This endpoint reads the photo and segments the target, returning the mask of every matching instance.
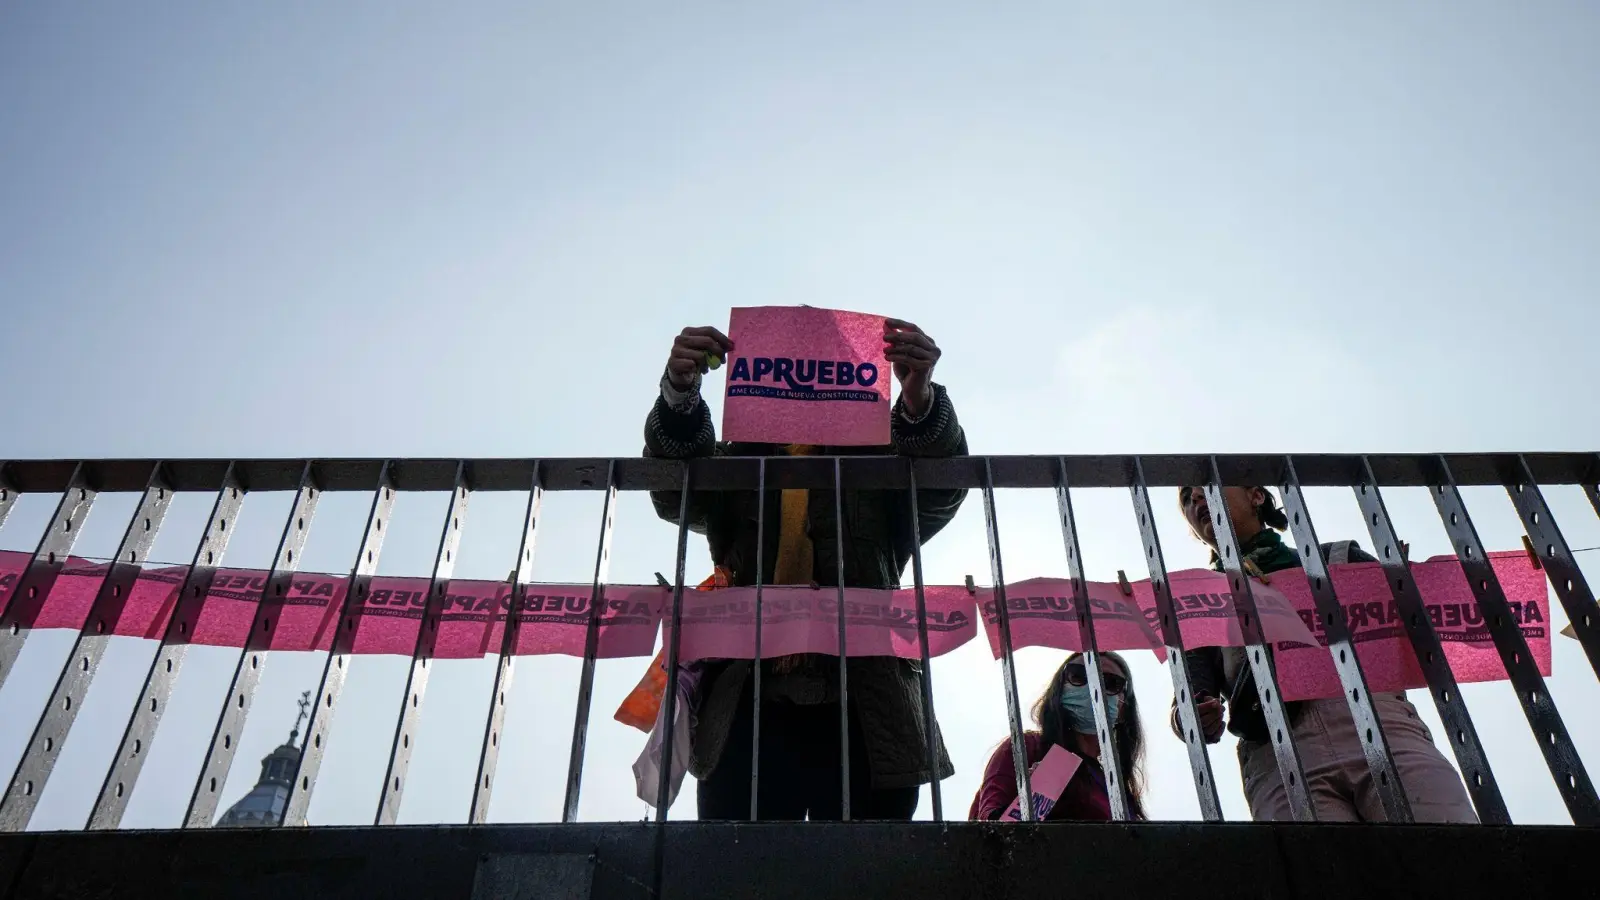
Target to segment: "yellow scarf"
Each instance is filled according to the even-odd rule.
[[[805,489],[786,489],[781,492],[780,529],[777,556],[771,583],[779,585],[810,585],[814,579],[814,546],[807,531],[809,491]],[[778,658],[773,661],[773,672],[780,674],[792,671],[804,658],[803,654]],[[783,448],[785,455],[794,456],[815,455],[820,448],[814,446],[791,444]]]
[[[808,516],[809,491],[805,489],[789,489],[781,491],[780,529],[776,561],[771,583],[778,585],[809,585],[814,579],[814,547],[806,528]],[[813,455],[820,449],[814,446],[791,444],[783,448],[785,455],[794,456]]]

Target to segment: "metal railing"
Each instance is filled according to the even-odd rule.
[[[62,751],[109,640],[107,624],[132,588],[176,492],[214,493],[212,509],[86,828],[118,828],[175,683],[201,602],[207,596],[247,492],[294,491],[294,498],[182,824],[200,829],[212,825],[282,604],[320,497],[329,492],[371,492],[371,504],[332,646],[327,654],[283,822],[303,825],[351,658],[355,616],[374,576],[397,491],[450,492],[374,824],[395,823],[468,501],[478,492],[527,492],[509,609],[518,610],[530,583],[542,499],[545,491],[600,491],[604,499],[562,819],[577,817],[617,492],[679,491],[680,510],[666,652],[669,673],[679,665],[688,531],[685,510],[693,491],[757,491],[802,488],[831,492],[836,515],[848,490],[901,491],[914,523],[920,489],[974,489],[981,492],[995,598],[1005,698],[1020,798],[1031,796],[994,493],[997,488],[1050,489],[1055,493],[1102,748],[1112,743],[1073,507],[1072,488],[1126,488],[1137,518],[1200,810],[1208,822],[1222,817],[1148,492],[1150,488],[1204,484],[1250,667],[1294,816],[1315,820],[1300,760],[1239,548],[1220,493],[1223,486],[1269,486],[1281,492],[1341,686],[1390,822],[1409,822],[1413,816],[1303,496],[1305,486],[1351,487],[1478,816],[1486,825],[1511,822],[1503,797],[1421,597],[1381,493],[1384,487],[1427,487],[1565,807],[1577,825],[1600,825],[1600,800],[1553,701],[1462,501],[1461,486],[1504,487],[1592,667],[1600,675],[1600,628],[1593,594],[1541,493],[1540,485],[1580,485],[1600,515],[1600,453],[1508,453],[1440,455],[1008,456],[913,460],[888,457],[727,458],[680,461],[640,458],[594,459],[345,460],[341,459],[12,461],[0,466],[0,524],[23,492],[62,495],[0,618],[0,686],[11,673],[37,611],[66,564],[85,518],[100,494],[129,491],[141,498],[0,804],[0,832],[25,829]],[[486,821],[517,646],[518,616],[506,615],[472,797],[470,823]],[[938,769],[921,536],[914,533],[910,575],[916,595],[928,764]],[[849,821],[849,704],[842,529],[837,530],[842,810]],[[1103,753],[1114,818],[1129,818],[1125,779],[1113,753]],[[760,781],[760,702],[753,699],[751,818],[755,819]],[[763,570],[757,566],[755,678],[760,679]],[[676,690],[664,692],[665,746],[672,747]],[[667,819],[668,778],[663,765],[655,821]],[[931,785],[934,819],[946,819],[938,780]]]

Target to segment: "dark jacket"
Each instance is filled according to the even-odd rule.
[[[874,789],[916,786],[931,781],[922,706],[922,675],[920,662],[889,657],[853,657],[847,662],[848,694],[871,766]],[[907,492],[884,490],[846,490],[843,495],[844,582],[846,587],[897,588],[914,546]],[[713,563],[725,567],[738,587],[755,584],[758,499],[755,492],[692,491],[687,507],[688,528],[707,537]],[[689,772],[699,779],[710,775],[720,760],[736,708],[753,668],[748,660],[709,662],[701,676]],[[646,455],[669,458],[776,455],[780,449],[771,445],[717,443],[707,404],[698,401],[688,413],[679,413],[658,397],[645,425]],[[945,388],[934,384],[935,404],[920,421],[908,422],[899,403],[891,414],[891,446],[875,448],[824,448],[827,455],[955,456],[967,454],[967,443]],[[812,492],[807,527],[814,546],[813,580],[820,586],[837,586],[838,531],[832,490]],[[924,543],[952,520],[965,497],[965,490],[918,490],[917,520]],[[780,491],[767,492],[763,572],[775,568],[779,537]],[[677,525],[681,491],[652,492],[658,516]],[[939,738],[939,779],[954,773]]]
[[[1197,698],[1209,696],[1226,700],[1229,713],[1227,729],[1244,741],[1267,742],[1269,734],[1255,682],[1242,648],[1230,647],[1207,647],[1185,651],[1192,693]],[[1378,561],[1353,541],[1324,543],[1320,546],[1325,560],[1353,563]],[[1303,701],[1286,701],[1284,705],[1286,717],[1291,724],[1297,720]],[[1298,554],[1293,554],[1294,561],[1291,565],[1262,568],[1268,573],[1289,568],[1302,568]],[[1213,554],[1213,567],[1221,569]]]

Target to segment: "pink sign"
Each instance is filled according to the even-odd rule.
[[[1054,743],[1043,759],[1030,770],[1029,784],[1032,791],[1032,802],[1035,821],[1044,821],[1084,761],[1081,757]],[[1001,821],[1023,821],[1019,798],[1014,800],[1001,817]]]
[[[1075,651],[1083,649],[1071,582],[1064,579],[1036,578],[1006,586],[1008,620],[1014,649],[1035,646]],[[1134,597],[1125,597],[1114,583],[1088,582],[1089,612],[1094,623],[1097,646],[1103,650],[1153,649],[1164,661],[1165,651],[1161,638],[1148,622]],[[992,589],[979,590],[979,600],[987,636],[995,659],[1003,653],[998,607]]]
[[[838,589],[785,586],[762,588],[762,656],[768,658],[800,653],[839,654]],[[684,593],[682,660],[755,658],[755,588],[742,587]],[[846,651],[848,656],[893,656],[910,659],[921,658],[914,589],[845,589]],[[976,635],[972,597],[963,586],[928,586],[925,592],[930,657],[955,650]],[[665,629],[670,641],[670,618],[663,618]]]
[[[1368,563],[1332,567],[1331,575],[1371,691],[1397,691],[1426,685],[1380,564]],[[1463,570],[1456,557],[1439,557],[1410,565],[1413,580],[1442,645],[1444,656],[1459,683],[1505,680],[1506,672]],[[1341,690],[1309,587],[1302,571],[1274,573],[1272,586],[1284,592],[1321,643],[1316,647],[1280,645],[1276,648],[1280,689],[1289,700],[1340,696]],[[1525,552],[1491,553],[1492,565],[1541,675],[1551,675],[1550,611],[1544,573],[1534,568]]]
[[[883,316],[805,307],[755,307],[732,309],[729,336],[736,346],[725,367],[727,374],[722,436],[728,441],[829,446],[880,446],[890,443],[890,384],[893,376],[883,351]]]

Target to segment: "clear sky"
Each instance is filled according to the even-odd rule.
[[[1600,176],[1597,172],[1600,13],[1591,3],[1350,3],[1312,9],[1257,3],[872,4],[870,10],[761,5],[300,3],[13,4],[0,11],[0,384],[7,386],[0,457],[634,455],[672,335],[687,324],[725,325],[730,306],[807,303],[916,320],[945,350],[939,367],[977,453],[1596,449],[1595,403]],[[546,822],[559,817],[578,663],[541,657],[519,663],[492,819]],[[440,663],[434,674],[401,821],[464,821],[493,670],[477,661]],[[358,659],[311,812],[317,823],[370,822],[399,704],[404,661]],[[126,819],[131,825],[174,825],[182,816],[236,653],[195,649]],[[104,666],[34,825],[77,828],[92,802],[153,648],[127,640]],[[948,812],[964,814],[990,749],[1006,732],[999,668],[976,643],[934,664],[936,703],[959,772],[945,784]],[[641,818],[629,769],[644,737],[609,720],[646,660],[601,663],[580,814],[591,821]],[[1464,689],[1515,819],[1568,821],[1507,684]],[[1150,744],[1152,814],[1177,819],[1199,815],[1181,747],[1163,728],[1171,682],[1149,656],[1134,663]],[[293,721],[293,696],[315,684],[320,659],[275,654],[226,792],[237,798]],[[578,584],[592,579],[599,495],[548,496],[535,577]],[[1145,575],[1125,491],[1080,491],[1078,512],[1090,578]],[[10,772],[71,638],[37,634],[0,701],[0,767]],[[1001,529],[1010,577],[1065,573],[1052,497],[1001,494]],[[523,497],[482,495],[472,500],[458,575],[501,579],[512,565]],[[675,531],[630,495],[622,499],[611,578],[639,582],[671,569]],[[1557,637],[1552,692],[1590,765],[1600,765],[1599,691],[1576,643]],[[380,571],[427,574],[445,498],[404,496]],[[988,580],[980,502],[976,496],[927,552],[930,581]],[[327,497],[302,560],[306,570],[348,571],[368,497]],[[289,498],[258,494],[247,503],[227,563],[267,565]],[[1389,504],[1417,559],[1449,549],[1431,504],[1419,492],[1395,491]],[[194,495],[173,510],[153,558],[188,561],[210,499]],[[1467,492],[1487,545],[1515,548],[1520,531],[1503,491]],[[1367,536],[1348,490],[1311,492],[1323,539]],[[1600,546],[1600,524],[1574,487],[1547,491],[1573,546]],[[101,556],[114,550],[133,498],[103,498],[77,548]],[[26,497],[0,534],[0,548],[31,550],[55,498]],[[1155,497],[1171,568],[1205,564],[1178,518],[1170,490]],[[1212,754],[1229,817],[1245,817],[1231,739]],[[1060,655],[1030,650],[1019,661],[1025,699],[1035,695]],[[690,577],[710,570],[702,540],[691,546]]]

